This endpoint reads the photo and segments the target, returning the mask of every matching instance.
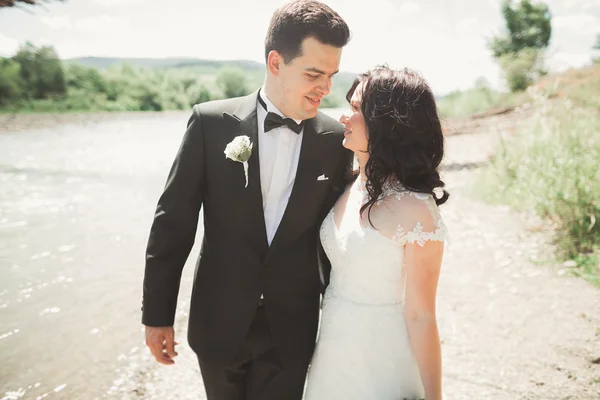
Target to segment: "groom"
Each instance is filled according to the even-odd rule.
[[[276,11],[271,20],[265,43],[267,69],[264,87],[247,97],[205,103],[195,106],[157,207],[148,242],[144,282],[142,323],[146,326],[146,343],[159,363],[172,364],[175,355],[173,326],[182,269],[194,242],[200,210],[204,206],[204,238],[196,269],[190,309],[188,341],[197,355],[209,400],[301,400],[308,365],[314,349],[318,323],[320,291],[328,279],[328,268],[319,268],[318,255],[323,255],[318,236],[320,224],[344,188],[343,178],[351,163],[351,156],[342,146],[343,126],[317,110],[323,98],[330,92],[332,76],[338,71],[342,50],[349,40],[349,29],[343,19],[325,4],[311,0],[291,2]],[[245,140],[243,148],[231,149]]]

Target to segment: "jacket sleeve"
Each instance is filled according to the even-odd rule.
[[[148,326],[173,326],[182,271],[194,243],[201,208],[205,191],[205,146],[199,111],[196,105],[188,122],[187,128],[169,173],[163,192],[158,201],[148,240],[143,284],[142,323]]]

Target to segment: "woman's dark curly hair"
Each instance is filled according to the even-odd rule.
[[[396,179],[403,188],[416,192],[433,195],[437,205],[443,204],[449,198],[449,193],[444,189],[440,198],[436,197],[433,189],[442,189],[445,185],[441,179],[438,169],[444,154],[444,138],[434,95],[428,84],[421,75],[409,69],[394,70],[386,66],[379,66],[356,77],[346,97],[349,103],[356,88],[363,83],[360,108],[365,120],[367,130],[369,159],[365,166],[366,184],[369,200],[361,209],[361,213],[375,203],[383,192],[384,186]]]

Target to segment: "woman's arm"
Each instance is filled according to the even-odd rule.
[[[405,315],[411,348],[416,359],[425,391],[425,400],[442,400],[441,349],[436,318],[436,295],[444,246],[444,242],[438,241],[426,241],[422,246],[416,243],[406,243],[405,250],[406,290],[405,305]]]

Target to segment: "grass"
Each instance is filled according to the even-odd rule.
[[[579,255],[574,258],[574,260],[577,265],[569,270],[575,275],[583,278],[595,285],[596,287],[600,287],[600,252],[597,252],[594,254]]]
[[[578,69],[573,69],[559,74],[549,75],[536,83],[535,87],[545,92],[551,97],[567,98],[573,102],[576,107],[582,107],[594,109],[600,112],[600,64],[596,64]]]
[[[504,108],[512,108],[526,101],[528,97],[525,92],[511,93],[503,93],[484,87],[467,90],[451,92],[438,100],[438,108],[442,116],[446,118],[457,117],[468,117],[491,109]]]
[[[600,65],[577,71],[571,71],[559,77],[547,77],[530,90],[537,110],[533,117],[525,123],[513,138],[502,143],[490,166],[480,177],[477,184],[485,198],[491,202],[508,204],[518,210],[532,211],[551,221],[555,227],[558,260],[572,260],[570,271],[600,287],[600,106],[600,83],[596,80],[600,73]]]

